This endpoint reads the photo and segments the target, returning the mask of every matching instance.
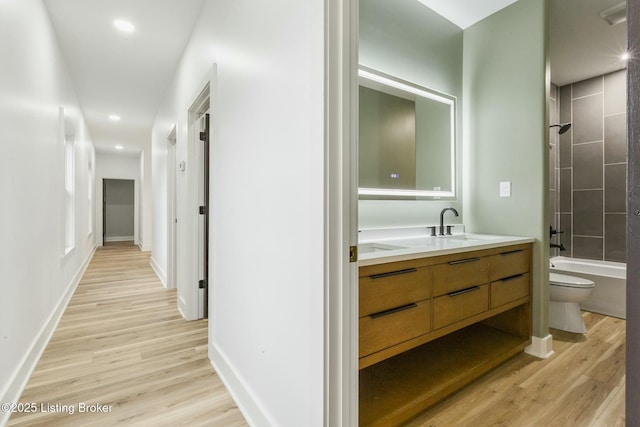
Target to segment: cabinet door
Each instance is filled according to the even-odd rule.
[[[438,297],[433,300],[434,313],[433,322],[433,326],[434,330],[446,326],[488,310],[489,308],[489,284],[481,285],[454,292]]]
[[[501,280],[495,281],[491,283],[491,308],[495,308],[510,302],[529,296],[530,290],[530,278],[529,273],[510,277]]]
[[[360,317],[430,298],[431,271],[430,267],[414,268],[408,268],[405,264],[404,268],[394,269],[392,265],[388,271],[359,278],[359,317]]]
[[[391,309],[385,312],[377,313],[359,318],[359,357],[363,357],[429,332],[431,328],[430,321],[430,300],[425,300],[417,303],[413,303]]]
[[[437,296],[445,294],[478,285],[489,284],[489,257],[472,257],[453,261],[446,263],[433,266],[433,295]]]
[[[529,272],[530,268],[530,253],[529,249],[521,249],[519,250],[508,250],[503,253],[491,256],[491,281],[497,280],[518,275]]]

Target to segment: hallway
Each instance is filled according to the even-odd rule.
[[[8,426],[87,426],[92,425],[163,426],[187,425],[192,426],[243,426],[247,425],[207,358],[207,321],[185,322],[176,308],[176,291],[164,289],[149,265],[150,253],[142,252],[130,242],[119,242],[98,248],[21,398],[20,403],[36,403],[36,413],[13,413]],[[92,405],[99,404],[101,412],[81,412],[82,404]]]

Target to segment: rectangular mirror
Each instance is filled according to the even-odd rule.
[[[455,97],[437,92],[361,66],[359,74],[359,195],[369,198],[442,197],[455,198]]]

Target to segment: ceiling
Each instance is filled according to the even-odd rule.
[[[92,138],[98,151],[115,151],[115,145],[122,145],[125,153],[139,153],[150,138],[152,122],[165,91],[173,76],[203,4],[202,0],[44,0],[65,59]],[[117,31],[112,24],[115,19],[126,19],[136,26],[135,32],[128,34]],[[115,122],[108,118],[112,114],[120,115],[121,121]]]
[[[551,81],[556,85],[560,86],[626,68],[626,63],[619,57],[626,49],[626,22],[612,26],[600,17],[600,12],[621,3],[622,0],[550,0],[550,39],[549,44],[551,72]]]
[[[513,3],[518,0],[418,0],[426,6],[456,25],[461,28],[465,29],[479,21],[487,17]]]
[[[551,73],[551,82],[560,86],[625,68],[627,64],[619,57],[626,49],[626,22],[612,26],[600,17],[600,12],[623,2],[625,0],[549,0],[549,42]],[[462,29],[466,28],[507,6],[515,2],[515,0],[418,0],[422,3]]]
[[[139,153],[149,140],[153,119],[194,27],[204,0],[44,0],[65,58],[96,149],[100,151],[115,151],[115,145],[123,145],[125,153]],[[617,4],[622,0],[550,0],[550,47],[551,81],[559,86],[624,68],[625,64],[618,56],[626,47],[626,22],[611,27],[599,15],[600,11]],[[516,0],[419,0],[460,27],[465,28],[509,5]],[[113,29],[113,19],[128,19],[137,27],[133,34],[125,34]],[[109,114],[117,114],[122,118],[118,123],[109,119]]]

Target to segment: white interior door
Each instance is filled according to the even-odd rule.
[[[209,114],[208,109],[199,115],[196,123],[197,135],[196,162],[198,171],[197,174],[197,200],[199,213],[197,224],[197,261],[198,287],[197,296],[198,318],[208,318],[208,310],[209,264],[208,262],[209,244],[208,238],[209,232],[209,188],[208,184],[209,178]]]

